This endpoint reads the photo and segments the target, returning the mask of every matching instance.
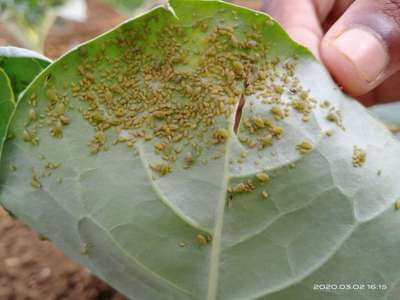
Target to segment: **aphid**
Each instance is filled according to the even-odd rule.
[[[251,180],[246,180],[248,181],[244,181],[230,188],[230,192],[237,193],[241,193],[250,192],[254,190],[256,188]]]
[[[234,61],[233,63],[233,67],[236,74],[242,75],[243,71],[244,73],[244,68],[242,63],[238,61]]]
[[[65,104],[61,102],[61,103],[58,104],[56,110],[58,114],[63,115],[65,112]]]
[[[284,132],[284,129],[281,127],[275,127],[271,128],[271,131],[272,135],[279,139],[280,138],[281,138]]]
[[[261,182],[267,182],[269,179],[269,177],[267,173],[263,172],[259,173],[256,176],[257,179]]]
[[[26,130],[24,130],[22,134],[23,141],[28,142],[30,142],[32,137],[31,138],[31,134]]]
[[[105,144],[105,143],[107,139],[107,138],[106,134],[102,131],[97,131],[95,134],[95,139],[101,144]]]
[[[245,150],[241,150],[240,153],[240,157],[242,158],[246,158],[248,154],[249,153]]]
[[[204,246],[208,244],[208,241],[206,237],[202,234],[198,234],[196,238],[198,243],[202,246]]]
[[[152,164],[150,165],[151,169],[152,169],[157,172],[162,176],[166,175],[167,174],[172,172],[172,168],[170,164],[166,163],[159,163],[157,164]]]
[[[55,123],[57,124],[50,130],[51,137],[52,136],[56,138],[62,138],[63,136],[63,125],[60,120],[59,122]]]
[[[185,157],[185,162],[187,166],[189,166],[193,164],[194,162],[194,158],[191,152],[188,152]]]
[[[313,145],[311,143],[307,142],[302,142],[302,143],[297,145],[296,148],[301,154],[306,154],[310,152],[313,148]]]
[[[282,110],[279,106],[273,106],[271,109],[271,111],[273,114],[276,120],[279,120],[283,118],[284,116],[284,114]]]
[[[82,243],[80,248],[80,252],[82,256],[83,255],[85,256],[89,254],[89,245],[86,243]]]
[[[60,164],[58,163],[49,162],[45,167],[46,169],[50,169],[52,170],[56,169],[60,167]]]
[[[37,175],[33,174],[35,175],[32,175],[31,184],[31,186],[38,189],[42,187],[42,185],[40,181],[40,180]]]
[[[216,143],[221,143],[225,141],[229,136],[229,132],[228,130],[223,128],[220,128],[215,131],[214,130],[213,137]]]
[[[40,233],[38,235],[38,239],[41,241],[50,241],[50,239],[46,236]]]
[[[258,78],[261,80],[265,80],[267,76],[265,72],[263,71],[259,71],[258,74]]]
[[[47,93],[47,97],[50,102],[56,102],[58,97],[55,89],[54,88],[50,88],[49,90],[48,88],[46,95]]]
[[[400,199],[396,201],[395,204],[395,208],[398,210],[400,210]]]
[[[363,150],[357,146],[354,146],[353,151],[352,163],[354,167],[362,167],[366,160],[367,153]]]
[[[326,136],[328,136],[329,137],[333,135],[333,130],[328,130],[325,132]]]
[[[209,244],[212,241],[212,237],[210,235],[201,233],[196,236],[197,241],[201,246],[205,246]]]
[[[71,122],[70,121],[69,117],[65,115],[61,115],[59,118],[59,119],[63,125],[67,125]]]
[[[17,171],[17,167],[14,165],[10,165],[10,170],[14,172]]]
[[[282,94],[284,90],[282,86],[278,85],[274,85],[274,92],[280,95],[281,94]]]
[[[259,128],[264,128],[265,126],[264,120],[263,119],[259,117],[255,117],[253,120],[255,125]]]
[[[29,121],[32,122],[37,120],[37,114],[36,112],[32,107],[29,111],[28,118],[29,116]]]
[[[266,191],[262,191],[261,194],[261,196],[265,199],[267,199],[269,195],[268,194]]]
[[[153,111],[153,116],[158,119],[164,119],[166,115],[166,113],[162,111],[155,111],[154,113]]]
[[[260,149],[264,149],[264,148],[272,145],[273,144],[273,140],[272,135],[268,134],[269,135],[265,135],[259,138],[259,141]]]

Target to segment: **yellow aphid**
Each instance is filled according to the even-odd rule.
[[[275,119],[279,120],[283,118],[284,116],[284,114],[281,108],[282,107],[277,106],[273,106],[271,109],[271,111],[273,114],[275,118]]]
[[[265,126],[264,120],[263,119],[259,117],[256,117],[252,120],[254,120],[254,124],[259,128],[264,128]]]
[[[257,179],[261,182],[267,182],[269,179],[269,175],[267,173],[263,172],[259,173],[256,176]]]
[[[59,118],[59,119],[63,125],[67,125],[71,122],[70,121],[69,117],[65,115],[61,115]]]
[[[57,106],[57,113],[62,115],[63,114],[65,113],[65,107],[64,103],[59,103]]]
[[[167,175],[165,174],[171,173],[172,169],[171,165],[167,163],[159,163],[157,164],[152,164],[150,165],[151,169],[152,169],[157,172],[162,176]]]
[[[269,195],[268,194],[266,191],[262,191],[261,194],[261,196],[265,199],[267,199]]]
[[[154,146],[156,150],[161,151],[164,149],[165,149],[165,144],[160,143],[156,143]]]
[[[274,91],[278,94],[282,94],[284,90],[282,86],[278,85],[275,85],[274,87]]]
[[[313,148],[313,145],[311,143],[307,142],[302,142],[302,143],[297,145],[296,148],[301,154],[306,154],[310,152]]]
[[[363,150],[356,146],[354,146],[353,152],[352,163],[354,167],[362,167],[366,160],[367,153]]]
[[[57,101],[57,97],[58,97],[55,89],[48,89],[46,95],[47,93],[47,97],[50,102],[54,102]]]
[[[57,123],[50,131],[51,136],[58,138],[62,138],[63,136],[63,126],[61,122],[62,121],[58,122]]]
[[[197,241],[201,246],[205,246],[209,243],[209,239],[203,234],[198,234],[196,237]]]
[[[237,184],[229,189],[230,192],[237,193],[244,193],[253,191],[256,188],[251,180],[248,180]]]
[[[187,165],[188,166],[192,165],[194,162],[194,158],[191,152],[188,152],[185,157],[185,162]]]
[[[95,138],[100,144],[104,144],[106,142],[107,138],[106,134],[102,131],[98,131],[97,133],[96,131]]]
[[[398,210],[400,210],[400,199],[396,201],[395,204],[395,208]]]
[[[29,121],[31,121],[32,122],[37,120],[37,114],[35,110],[34,109],[30,109],[29,112]]]
[[[284,132],[284,129],[281,127],[274,127],[270,129],[272,130],[271,131],[272,135],[278,138],[281,138]]]
[[[41,184],[40,180],[37,175],[33,175],[31,181],[31,186],[38,189],[41,188],[42,184]]]
[[[215,143],[221,143],[225,141],[229,136],[229,132],[228,130],[223,128],[220,128],[213,132],[213,138],[215,139]]]
[[[166,113],[162,111],[156,111],[154,112],[153,113],[153,117],[154,117],[158,119],[164,119],[166,115]]]
[[[235,61],[234,63],[233,61],[233,66],[235,73],[240,74],[242,74],[244,70],[243,64],[241,62],[237,61]]]
[[[31,134],[26,130],[24,130],[22,134],[22,137],[25,142],[30,142],[32,137],[31,138]]]
[[[245,150],[241,150],[240,153],[240,157],[242,158],[246,158],[248,154],[249,153]]]

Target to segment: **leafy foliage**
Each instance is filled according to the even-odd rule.
[[[40,51],[42,50],[45,37],[49,29],[53,23],[57,15],[61,15],[76,20],[80,20],[85,14],[85,9],[84,0],[8,0],[6,1],[0,1],[0,13],[1,19],[6,27],[19,41],[24,46]],[[65,8],[72,9],[72,12],[65,12]],[[80,4],[73,7],[69,7],[70,4]]]
[[[11,87],[10,81],[7,75],[4,70],[0,69],[0,139],[2,144],[6,135],[7,127],[9,119],[15,107],[14,94]],[[0,147],[0,153],[1,151],[1,145]]]
[[[172,1],[170,9],[159,7],[72,51],[43,71],[23,94],[10,125],[10,133],[16,137],[5,142],[0,168],[0,196],[6,208],[55,242],[60,248],[133,299],[207,299],[330,300],[397,299],[400,287],[400,262],[397,258],[400,245],[400,216],[394,205],[400,194],[400,187],[396,182],[400,174],[400,146],[385,127],[370,116],[360,104],[344,95],[309,51],[292,41],[277,23],[265,15],[217,1]],[[314,289],[314,284],[321,283],[380,284],[382,288],[361,290],[341,289],[331,293]]]
[[[2,145],[6,136],[8,123],[11,116],[14,110],[16,100],[22,92],[28,85],[51,61],[45,57],[32,51],[20,48],[12,47],[0,47],[0,144],[0,154],[2,149]]]
[[[2,68],[10,79],[12,87],[14,93],[17,97],[40,72],[52,62],[49,59],[35,52],[25,49],[14,47],[0,47],[0,68]]]
[[[128,14],[126,15],[133,16],[138,15],[156,6],[168,2],[165,0],[103,0],[106,2],[110,4],[115,8],[123,13]]]

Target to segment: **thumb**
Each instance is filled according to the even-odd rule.
[[[320,50],[322,59],[339,84],[341,84],[346,91],[354,96],[360,96],[372,90],[386,79],[400,70],[400,0],[356,0],[349,8],[341,18],[332,26],[323,39]]]

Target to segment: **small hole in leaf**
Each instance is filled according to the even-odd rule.
[[[242,112],[245,100],[244,99],[244,95],[242,94],[238,105],[235,113],[235,117],[234,130],[235,134],[237,134],[239,127],[242,115]]]

